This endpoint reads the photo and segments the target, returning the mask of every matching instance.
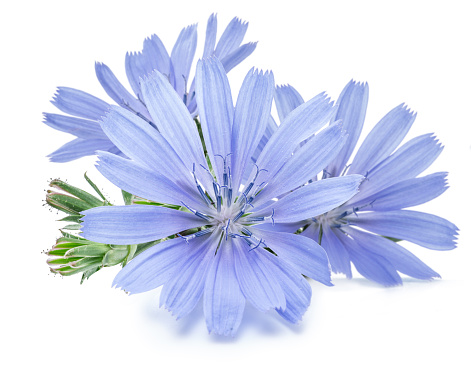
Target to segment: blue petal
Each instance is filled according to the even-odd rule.
[[[341,121],[343,129],[347,132],[348,136],[347,142],[334,160],[326,167],[326,171],[332,176],[340,176],[344,169],[358,141],[363,126],[367,108],[368,98],[368,84],[358,83],[351,81],[346,86],[341,93],[336,104],[338,107],[337,113],[331,122]]]
[[[168,281],[174,276],[178,277],[178,272],[179,266],[189,249],[185,241],[180,238],[177,238],[159,243],[147,249],[129,262],[117,275],[113,281],[113,285],[121,288],[132,294],[145,292],[161,286]],[[206,238],[195,238],[192,244],[196,244]]]
[[[231,21],[226,28],[220,38],[214,52],[214,55],[221,60],[235,50],[242,42],[248,27],[248,22],[243,22],[235,16]]]
[[[355,195],[358,190],[358,187],[363,178],[361,175],[349,175],[349,176],[326,179],[314,182],[300,188],[289,194],[262,210],[264,216],[270,215],[274,209],[274,216],[275,226],[278,222],[282,223],[300,221],[308,218],[317,216],[337,207]],[[256,206],[253,212],[258,211]]]
[[[350,221],[362,228],[377,234],[410,241],[426,248],[437,250],[450,250],[456,247],[455,241],[458,229],[454,224],[444,219],[434,215],[420,212],[404,210],[399,211],[358,213],[358,217],[351,216]]]
[[[300,105],[304,103],[304,100],[294,87],[287,85],[276,86],[275,93],[275,101],[276,107],[280,122],[282,123],[288,114],[290,113]]]
[[[114,106],[101,124],[103,129],[112,142],[122,150],[124,154],[138,163],[148,167],[148,169],[163,175],[175,182],[186,181],[190,186],[194,185],[191,173],[192,167],[186,167],[180,158],[162,135],[145,121],[132,113],[120,107]]]
[[[349,169],[350,174],[355,173],[364,174],[373,167],[392,153],[401,142],[409,130],[415,120],[416,114],[411,112],[403,103],[392,110],[382,118],[368,135],[360,147]]]
[[[400,285],[402,284],[402,280],[393,265],[388,260],[381,256],[369,251],[362,246],[359,240],[356,240],[355,237],[347,237],[345,234],[343,240],[346,249],[349,252],[350,258],[359,273],[369,280],[376,282],[387,287]]]
[[[261,153],[265,147],[267,143],[273,134],[278,128],[278,126],[274,120],[272,116],[269,116],[265,130],[265,131],[256,148],[252,155],[251,162],[256,163]],[[246,184],[246,183],[252,172],[248,169],[245,169],[243,177],[242,184]]]
[[[146,38],[144,42],[142,54],[147,58],[148,62],[149,68],[147,68],[145,74],[140,75],[141,78],[152,72],[152,71],[156,69],[161,73],[165,75],[169,75],[172,71],[172,66],[170,58],[168,53],[165,47],[162,42],[158,36],[154,34],[150,38]]]
[[[344,273],[348,278],[352,278],[352,274],[349,254],[348,253],[340,239],[344,235],[336,230],[331,229],[327,224],[323,228],[323,234],[320,243],[326,253],[334,273]],[[319,234],[319,225],[310,225],[307,229],[302,232],[301,235],[310,237],[315,240],[318,240]]]
[[[402,146],[397,151],[377,165],[368,173],[367,178],[361,188],[359,195],[355,197],[355,201],[362,199],[403,180],[415,177],[431,165],[441,152],[443,148],[432,134],[426,134],[412,139]]]
[[[213,58],[200,61],[197,63],[196,86],[196,97],[198,106],[202,129],[207,150],[214,170],[219,182],[223,182],[224,162],[224,158],[231,153],[231,134],[234,111],[230,87],[226,74],[220,62]],[[219,158],[214,156],[219,154]]]
[[[174,83],[171,77],[173,78],[172,67],[168,53],[161,41],[155,34],[150,37],[145,39],[142,52],[132,52],[126,54],[125,64],[126,72],[129,82],[135,94],[141,99],[140,79],[143,78],[149,74],[155,69],[164,74],[167,75],[168,79],[172,84]]]
[[[241,290],[235,273],[233,247],[230,241],[222,243],[213,260],[208,272],[204,290],[204,299],[203,304],[207,327],[209,332],[227,336],[230,335],[234,336],[241,322],[246,302],[245,298]]]
[[[239,47],[228,55],[221,59],[221,62],[226,72],[227,73],[253,53],[257,45],[257,42],[249,42]]]
[[[279,315],[288,321],[295,324],[299,322],[306,311],[310,303],[312,291],[310,286],[306,279],[289,264],[272,255],[273,256],[267,256],[267,259],[273,262],[281,270],[276,279],[282,288],[286,299],[286,309],[276,309]]]
[[[329,121],[334,112],[332,104],[325,94],[321,93],[309,101],[301,105],[289,114],[267,143],[257,162],[259,167],[267,170],[268,172],[264,173],[264,180],[269,181],[278,171],[292,155],[293,151],[298,147],[300,143],[310,137]],[[254,176],[254,171],[251,176]]]
[[[368,251],[385,258],[389,262],[393,265],[396,270],[411,277],[426,280],[438,277],[440,277],[439,274],[434,271],[414,255],[396,243],[385,238],[362,231],[351,228],[346,228],[345,231],[354,238],[361,247]]]
[[[83,139],[108,139],[97,121],[95,121],[62,115],[56,114],[47,113],[43,113],[44,117],[44,123],[50,127],[63,132],[69,133]]]
[[[278,128],[278,126],[274,120],[272,116],[269,116],[265,130],[265,131],[256,149],[253,154],[252,159],[253,163],[257,161],[259,156],[272,136]]]
[[[240,90],[235,109],[234,118],[232,129],[232,140],[231,171],[233,178],[233,188],[237,191],[242,180],[246,168],[251,159],[252,155],[264,133],[270,113],[274,89],[274,80],[272,72],[261,73],[252,69],[247,75],[244,80]]]
[[[145,71],[145,60],[143,57],[141,52],[127,52],[125,59],[125,68],[127,77],[133,91],[138,98],[141,99],[140,84],[140,79],[141,75],[148,75]]]
[[[104,116],[110,105],[102,100],[87,93],[76,89],[65,87],[58,87],[51,103],[63,112],[71,115],[93,120],[100,120],[102,116]]]
[[[180,33],[171,53],[171,60],[174,69],[175,85],[175,89],[178,95],[182,98],[187,89],[186,87],[189,77],[190,68],[195,54],[197,41],[196,24],[194,24],[183,29]]]
[[[193,164],[206,166],[206,161],[196,125],[185,106],[170,85],[166,77],[157,71],[154,71],[150,76],[141,82],[144,101],[151,115],[153,120],[161,134],[170,144],[189,170],[191,171]]]
[[[207,58],[213,55],[214,49],[215,49],[217,32],[217,15],[213,13],[209,18],[207,24],[205,42],[203,54],[203,58]]]
[[[407,179],[395,184],[358,202],[354,198],[352,203],[349,202],[349,206],[357,206],[370,205],[367,210],[378,211],[384,211],[397,210],[422,204],[431,200],[437,197],[447,190],[447,173],[441,172],[428,175],[424,177]]]
[[[207,205],[200,198],[199,194],[195,188],[195,184],[188,186],[188,181],[179,181],[175,183],[168,178],[156,171],[140,165],[131,160],[122,158],[118,156],[100,151],[98,155],[100,159],[97,168],[107,179],[118,187],[128,192],[143,198],[162,203],[173,204],[181,206],[183,202],[191,207],[195,209],[206,209]]]
[[[260,251],[256,250],[249,251],[249,247],[239,240],[236,243],[234,239],[234,261],[236,273],[241,290],[246,298],[258,309],[264,312],[276,308],[286,309],[286,302],[283,291],[277,280],[279,268],[275,266],[264,257],[274,255],[263,250]]]
[[[182,255],[174,265],[175,269],[172,271],[174,275],[165,283],[160,296],[160,306],[164,306],[175,315],[179,318],[186,316],[192,311],[197,304],[203,293],[208,270],[214,257],[215,246],[210,244],[216,244],[218,233],[214,232],[210,237],[194,238],[183,252]]]
[[[270,182],[257,196],[257,203],[261,204],[270,199],[278,197],[283,194],[303,185],[316,176],[338,153],[342,147],[347,137],[342,129],[340,123],[324,129],[312,138],[299,149],[295,153],[285,164],[273,178],[271,178]]]
[[[82,226],[83,236],[92,241],[109,244],[120,244],[125,245],[145,243],[172,235],[184,230],[202,226],[208,222],[189,213],[163,207],[140,205],[131,205],[129,206],[108,206],[98,207],[82,212],[84,216]]]
[[[95,69],[97,77],[100,83],[108,95],[117,103],[122,106],[126,106],[130,109],[136,112],[141,114],[147,118],[151,118],[150,117],[145,106],[130,93],[128,91],[119,81],[111,70],[108,66],[102,63],[95,63]]]
[[[256,148],[252,155],[251,161],[249,163],[256,163],[261,153],[270,139],[271,137],[278,128],[278,126],[272,116],[270,115],[267,121],[267,125],[266,126],[265,131]],[[252,172],[250,169],[245,169],[242,180],[242,184],[246,184]]]
[[[292,264],[295,269],[300,273],[326,285],[331,286],[331,274],[329,262],[326,253],[317,242],[307,237],[293,234],[260,230],[255,227],[251,227],[251,232],[259,238],[263,239],[267,246],[275,252],[279,258]]]
[[[61,147],[52,153],[48,155],[51,162],[67,162],[86,156],[94,155],[97,150],[111,150],[115,147],[111,141],[107,139],[85,139],[77,138],[65,144]]]

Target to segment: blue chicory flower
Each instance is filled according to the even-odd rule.
[[[250,71],[242,84],[235,108],[224,66],[215,57],[198,62],[195,87],[202,128],[210,165],[207,161],[192,117],[165,76],[156,71],[141,82],[141,95],[158,130],[153,128],[145,121],[122,107],[113,107],[102,123],[104,133],[129,159],[105,152],[99,152],[98,170],[109,180],[124,190],[152,201],[181,206],[183,210],[153,205],[108,206],[83,211],[83,236],[90,240],[117,245],[148,242],[177,234],[178,236],[157,244],[136,257],[120,271],[113,284],[133,294],[147,291],[164,285],[159,302],[179,318],[189,314],[202,297],[208,331],[233,336],[239,327],[247,299],[260,311],[275,309],[284,318],[295,324],[299,321],[310,303],[311,289],[303,274],[327,285],[331,285],[329,264],[324,250],[313,240],[303,236],[262,229],[263,224],[280,226],[309,217],[317,216],[336,207],[354,195],[363,177],[358,174],[316,182],[292,191],[312,178],[339,152],[346,136],[337,123],[325,129],[298,150],[299,143],[312,135],[330,120],[335,110],[327,97],[322,93],[296,109],[265,145],[255,165],[252,156],[262,138],[269,119],[274,90],[274,80],[271,72]],[[242,184],[245,170],[251,171],[248,180]]]
[[[323,177],[329,179],[347,174],[363,174],[366,178],[361,184],[359,193],[341,206],[293,226],[292,231],[301,226],[306,227],[301,235],[317,239],[326,251],[334,272],[346,274],[348,278],[352,278],[351,261],[364,277],[386,286],[403,284],[399,272],[418,279],[428,280],[440,276],[415,256],[390,238],[409,241],[426,248],[436,250],[450,250],[454,248],[458,229],[453,223],[435,215],[404,209],[433,200],[447,189],[446,172],[441,172],[418,177],[439,155],[443,148],[431,133],[413,138],[398,148],[417,116],[402,103],[383,117],[368,135],[351,161],[347,164],[358,141],[364,122],[368,99],[368,85],[351,81],[344,88],[337,102],[338,109],[333,121],[341,120],[348,135],[347,141],[337,156],[325,167]],[[277,87],[275,94],[276,105],[282,125],[291,111],[303,102],[302,97],[291,85]]]
[[[190,69],[195,55],[197,40],[196,24],[187,27],[182,30],[174,46],[170,55],[159,38],[155,34],[144,40],[143,51],[135,53],[127,53],[125,63],[127,76],[135,96],[130,93],[118,80],[109,67],[102,63],[96,63],[95,67],[97,78],[106,92],[117,104],[122,106],[144,119],[153,124],[152,118],[147,109],[140,93],[140,80],[156,69],[166,76],[169,82],[183,101],[193,116],[197,115],[197,110],[194,81],[188,85]],[[44,113],[44,123],[53,128],[76,136],[76,138],[49,155],[51,162],[66,162],[90,155],[94,155],[96,150],[108,151],[115,154],[122,155],[118,148],[108,139],[98,123],[110,107],[108,103],[83,91],[66,87],[59,87],[52,101],[57,108],[70,116],[48,113]],[[240,63],[254,51],[256,44],[251,42],[241,45],[249,24],[236,18],[231,21],[216,44],[217,20],[215,13],[208,19],[203,57],[215,56],[219,58],[227,72]]]

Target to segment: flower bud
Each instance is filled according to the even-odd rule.
[[[74,216],[75,220],[70,219],[66,221],[72,221],[79,222],[77,220],[81,217],[80,212],[94,207],[110,205],[108,201],[101,195],[101,192],[97,191],[103,199],[98,198],[87,192],[71,185],[58,179],[55,179],[50,182],[49,186],[54,189],[47,190],[46,203],[55,208],[66,213],[70,216]],[[85,176],[85,177],[90,184],[89,178]]]
[[[82,278],[81,283],[103,267],[110,267],[119,264],[125,265],[135,254],[137,245],[111,245],[98,243],[87,240],[71,234],[64,234],[64,236],[58,239],[53,247],[46,253],[50,258],[46,261],[50,267],[51,272],[60,274],[64,276],[69,276],[78,273],[82,273]]]

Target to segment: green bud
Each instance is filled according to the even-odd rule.
[[[82,272],[82,278],[81,283],[99,270],[104,267],[110,267],[119,264],[125,265],[135,254],[137,245],[111,245],[93,242],[71,234],[67,234],[57,240],[55,245],[46,253],[49,257],[47,261],[51,271],[54,273],[58,273],[64,276],[68,276]]]
[[[110,205],[110,204],[90,179],[85,175],[87,181],[97,193],[99,193],[100,199],[87,192],[58,179],[52,180],[49,185],[52,188],[47,191],[46,199],[46,203],[52,207],[70,215],[62,219],[64,221],[69,221],[79,223],[82,216],[79,212],[96,207]],[[70,230],[77,230],[73,228],[67,228]]]
[[[50,184],[51,189],[47,191],[46,202],[52,207],[69,214],[60,220],[68,223],[61,229],[62,237],[58,239],[53,247],[46,253],[49,257],[47,261],[51,271],[66,276],[82,273],[81,283],[102,268],[114,266],[120,264],[124,267],[131,259],[162,240],[148,243],[131,245],[108,245],[87,240],[70,232],[80,231],[81,227],[82,211],[96,207],[111,205],[106,199],[98,187],[85,175],[83,176],[99,197],[93,195],[58,179],[52,180]],[[181,209],[180,205],[166,205],[142,199],[122,190],[123,199],[126,205],[137,204],[155,205],[167,207],[174,209]]]
[[[73,186],[69,184],[58,179],[55,179],[50,182],[49,186],[68,193],[72,196],[76,197],[80,200],[87,204],[91,207],[103,206],[103,201],[83,190]]]

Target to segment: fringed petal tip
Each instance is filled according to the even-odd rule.
[[[126,58],[129,57],[134,57],[142,55],[142,51],[129,51],[127,52],[126,53]]]
[[[359,87],[364,89],[368,89],[369,87],[368,83],[366,81],[364,82],[357,81],[353,78],[348,82],[346,87],[348,87],[352,85],[356,87]]]
[[[231,22],[235,22],[239,24],[240,26],[247,27],[249,23],[248,21],[243,20],[236,16],[237,17],[234,17],[231,21]]]
[[[146,41],[152,41],[156,39],[160,39],[159,40],[161,39],[155,34],[151,34],[151,35],[145,38],[143,42],[145,45]]]
[[[293,90],[294,90],[294,87],[289,84],[277,84],[275,87],[276,90],[280,90],[280,91],[288,89]]]
[[[416,112],[410,108],[407,104],[403,102],[404,103],[399,104],[395,109],[392,110],[396,110],[399,111],[405,115],[410,115],[411,117],[411,118],[415,119],[417,115],[417,112]]]
[[[182,29],[182,33],[183,32],[195,31],[198,25],[198,23],[196,22],[194,23],[189,25]]]
[[[163,77],[167,79],[168,82],[169,76],[161,73],[161,72],[156,69],[155,69],[151,71],[146,73],[146,74],[139,76],[139,82],[141,86],[144,84],[146,84],[157,78],[161,78]]]
[[[52,97],[50,102],[55,105],[60,97],[61,92],[65,89],[67,89],[67,87],[66,87],[58,86],[60,87],[56,87],[56,89]]]

